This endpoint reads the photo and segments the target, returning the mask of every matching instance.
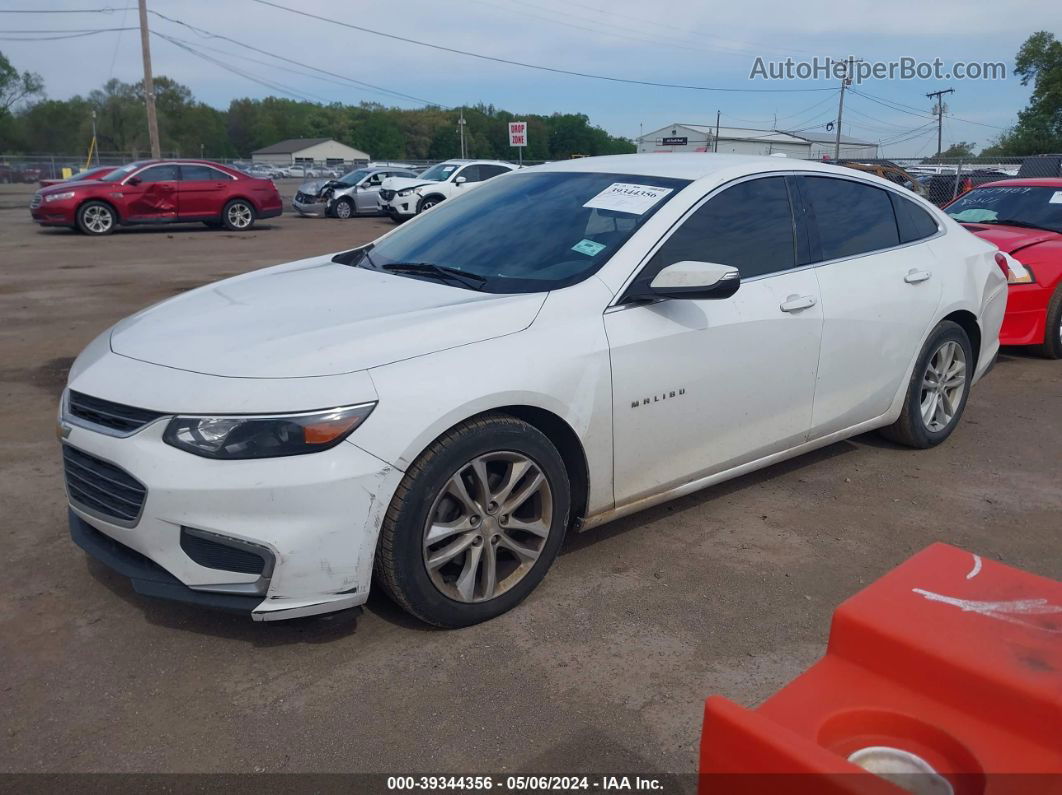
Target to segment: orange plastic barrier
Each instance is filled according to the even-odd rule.
[[[930,546],[842,604],[834,613],[827,652],[820,661],[752,712],[716,695],[706,701],[700,755],[701,795],[777,792],[789,795],[901,795],[906,791],[963,795],[1052,795],[1062,792],[1062,583],[1027,573],[940,543]],[[901,778],[900,787],[847,761],[855,751],[880,746],[915,755],[940,775]]]

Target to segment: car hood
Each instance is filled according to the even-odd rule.
[[[98,187],[103,184],[110,184],[104,183],[100,180],[93,180],[64,181],[43,187],[39,190],[51,193],[80,188],[94,187]]]
[[[994,244],[1002,251],[1008,254],[1013,254],[1018,251],[1036,245],[1047,242],[1057,243],[1062,240],[1062,235],[1048,230],[1033,229],[1003,225],[991,225],[972,223],[965,223],[964,227],[978,236]]]
[[[316,258],[270,268],[208,285],[155,305],[117,324],[110,335],[113,353],[149,363],[211,375],[253,378],[291,378],[334,375],[358,371],[520,331],[530,325],[543,303],[546,294],[502,295],[476,292],[431,281],[338,264],[327,258]]]
[[[396,177],[392,177],[383,181],[382,186],[383,189],[398,191],[412,187],[417,187],[423,185],[436,184],[431,180],[424,180],[416,178]]]

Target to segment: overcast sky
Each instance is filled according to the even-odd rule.
[[[383,3],[365,0],[276,0],[282,4],[333,19],[436,44],[549,67],[639,80],[727,88],[836,88],[836,80],[769,82],[748,80],[756,56],[768,59],[856,56],[870,61],[911,57],[922,60],[1004,61],[1009,73],[1005,81],[950,80],[868,81],[846,98],[845,133],[885,143],[884,153],[895,158],[935,152],[935,129],[926,92],[952,87],[944,129],[944,145],[965,139],[983,147],[1012,122],[1030,94],[1011,73],[1015,53],[1030,32],[1062,30],[1062,3],[1039,0],[1010,0],[1006,4],[948,0],[848,0],[844,2],[764,0],[758,2],[678,0],[410,0]],[[724,126],[773,127],[822,131],[838,110],[836,92],[738,93],[629,85],[528,69],[404,43],[244,0],[148,0],[149,8],[188,23],[306,64],[444,105],[487,103],[518,113],[583,112],[611,133],[631,137],[673,122],[714,123],[718,108]],[[177,37],[224,63],[221,67],[155,36],[152,41],[154,71],[188,85],[199,100],[224,108],[232,98],[284,95],[249,78],[265,80],[304,98],[351,103],[372,100],[413,108],[419,104],[302,72],[231,43],[205,38],[177,24],[151,17],[152,29]],[[0,41],[0,48],[17,67],[42,74],[49,97],[64,98],[97,88],[113,76],[131,82],[143,76],[138,32],[129,30],[58,41]],[[0,0],[0,9],[116,9],[106,13],[0,14],[0,37],[36,36],[15,31],[76,30],[137,25],[136,7],[120,0]],[[879,103],[882,99],[909,107],[901,111]]]

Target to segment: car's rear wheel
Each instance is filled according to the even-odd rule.
[[[534,427],[508,415],[490,414],[462,423],[439,438],[415,461],[400,484],[384,519],[375,562],[376,579],[400,606],[427,623],[450,628],[470,625],[498,616],[520,603],[541,581],[560,548],[567,526],[571,500],[569,482],[562,458],[548,438]]]
[[[242,199],[233,199],[226,204],[221,215],[221,223],[228,229],[234,231],[242,231],[252,227],[255,220],[255,212],[250,203]]]
[[[343,197],[336,202],[333,211],[334,215],[340,219],[350,219],[355,213],[353,202],[349,198]]]
[[[117,225],[117,216],[113,208],[104,202],[96,201],[87,201],[77,210],[77,228],[85,234],[99,236],[112,233]]]
[[[930,335],[915,366],[900,416],[894,424],[881,430],[882,435],[895,442],[917,448],[928,448],[941,443],[954,431],[964,411],[974,371],[972,346],[964,329],[953,321],[942,321]]]
[[[1044,343],[1039,348],[1042,355],[1051,359],[1062,359],[1062,284],[1055,291],[1048,305],[1046,320],[1045,338]]]

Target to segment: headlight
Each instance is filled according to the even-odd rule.
[[[398,191],[397,195],[400,197],[406,197],[410,195],[414,192],[415,188],[409,188]]]
[[[74,197],[75,192],[73,191],[64,192],[44,195],[44,201],[47,202],[69,199]]]
[[[249,459],[301,455],[330,449],[342,441],[369,416],[377,403],[374,402],[298,414],[270,416],[218,416],[176,417],[169,422],[163,437],[165,443],[200,456],[218,459]]]

